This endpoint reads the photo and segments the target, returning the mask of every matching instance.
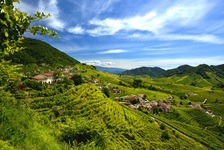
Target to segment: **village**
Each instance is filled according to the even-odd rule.
[[[129,106],[130,108],[138,110],[144,108],[149,111],[153,113],[157,113],[157,111],[168,112],[172,111],[170,106],[173,102],[173,100],[172,96],[168,97],[167,99],[161,100],[154,100],[150,101],[146,99],[146,95],[144,94],[140,94],[138,95],[129,95],[120,97],[116,97],[115,100],[119,102]]]
[[[170,96],[166,98],[158,100],[147,100],[146,96],[145,94],[141,94],[137,95],[131,94],[132,95],[127,95],[119,97],[115,97],[114,100],[131,108],[135,110],[140,110],[144,109],[147,110],[152,113],[157,114],[159,113],[157,112],[171,112],[171,105],[175,105],[176,106],[181,107],[182,103],[183,102],[181,102],[174,104],[174,101],[172,96]],[[30,78],[42,83],[53,84],[62,81],[64,77],[66,77],[70,79],[72,78],[72,74],[75,72],[74,68],[70,67],[68,68],[60,69],[61,73],[60,77],[53,72],[47,72],[38,74]],[[111,88],[109,87],[110,83],[109,82],[105,82],[104,81],[103,86],[99,86],[100,81],[98,80],[100,79],[95,79],[87,77],[84,78],[87,78],[89,83],[93,83],[94,84],[101,90],[106,87],[109,91],[109,92],[115,94],[121,93],[124,92],[117,87],[113,87]],[[195,104],[190,104],[190,107],[194,109],[198,109],[202,110],[209,115],[213,117],[215,116],[213,111],[212,110],[208,110],[205,108],[200,104],[197,104],[193,103]],[[202,104],[206,103],[207,99],[206,98]]]

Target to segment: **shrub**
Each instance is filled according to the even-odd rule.
[[[161,125],[160,123],[160,128],[161,130],[165,130],[166,126],[162,123]]]
[[[167,140],[171,139],[170,138],[169,134],[167,130],[166,130],[162,133],[161,137],[162,141]]]
[[[102,91],[109,99],[110,96],[109,89],[104,87],[102,90]]]

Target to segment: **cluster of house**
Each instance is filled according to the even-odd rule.
[[[191,108],[203,110],[203,111],[212,117],[215,117],[215,115],[213,111],[212,110],[208,110],[204,108],[199,104],[193,104],[192,103]],[[207,102],[207,99],[206,100]]]
[[[138,95],[128,95],[120,97],[116,97],[115,100],[127,105],[131,108],[133,109],[137,109],[144,108],[152,112],[153,107],[156,106],[163,112],[170,112],[171,108],[170,106],[173,102],[173,100],[172,96],[170,96],[166,99],[162,100],[153,100],[151,101],[147,100],[145,94],[140,94]],[[39,82],[51,84],[56,82],[55,76],[53,72],[46,72],[48,73],[43,73],[36,75],[30,78],[37,80]],[[191,107],[196,109],[200,109],[204,111],[209,115],[213,117],[215,116],[213,111],[212,110],[208,110],[200,106],[202,105],[198,104],[192,104]],[[68,76],[70,79],[71,77],[71,72],[75,71],[72,69],[74,68],[65,68],[65,70],[63,70],[63,76]],[[121,93],[122,91],[120,89],[116,88],[112,88],[111,91],[113,93]],[[96,84],[98,84],[99,81],[97,79],[93,79],[89,81]],[[109,87],[107,86],[111,83],[105,83],[106,87]],[[204,105],[207,101],[207,100],[206,98],[203,103]],[[98,88],[102,88],[101,86]]]
[[[30,78],[37,80],[38,82],[51,84],[56,82],[56,80],[60,80],[60,78],[56,79],[55,77],[55,73],[53,72],[44,72],[46,73],[41,73],[36,75]],[[69,68],[59,69],[60,72],[61,70],[62,76],[68,76],[66,77],[71,78],[71,75],[74,71],[75,70],[71,67],[67,67]]]
[[[151,101],[147,100],[145,94],[141,94],[137,95],[130,95],[119,97],[117,97],[114,99],[128,105],[129,107],[133,109],[137,109],[144,108],[150,111],[151,112],[153,111],[153,107],[155,107],[155,106],[163,112],[169,112],[171,111],[171,107],[169,106],[173,103],[173,99],[172,96],[169,96],[167,99],[163,100],[155,100]],[[134,104],[133,102],[134,100]]]

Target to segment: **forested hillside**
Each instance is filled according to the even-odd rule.
[[[211,78],[206,74],[209,72],[214,74],[222,78],[224,77],[223,75],[224,75],[223,65],[215,66],[209,66],[205,64],[204,64],[194,67],[188,65],[184,65],[177,68],[168,70],[161,75],[167,77],[171,76],[176,75],[180,76],[196,74],[206,79],[207,79]]]
[[[151,77],[157,77],[164,73],[165,71],[164,69],[157,67],[152,67],[154,68],[148,67],[141,67],[139,68],[133,69],[125,71],[120,74],[125,75],[149,75]]]
[[[36,64],[40,65],[41,64],[45,64],[53,66],[61,66],[74,65],[80,62],[78,62],[78,61],[64,53],[48,44],[42,41],[36,39],[26,38],[22,41],[24,42],[20,46],[25,48],[23,50],[10,55],[5,57],[8,60],[12,60],[13,63],[28,65],[31,64]]]
[[[205,64],[204,64],[194,67],[187,65],[183,65],[173,69],[166,70],[156,67],[153,68],[149,67],[142,67],[125,71],[120,74],[127,75],[147,75],[151,77],[168,77],[176,75],[177,76],[193,75],[194,74],[201,76],[203,78],[207,79],[211,78],[206,74],[209,73],[209,72],[222,78],[224,77],[224,65],[213,66],[209,66]]]

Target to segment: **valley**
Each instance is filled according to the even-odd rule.
[[[224,125],[224,95],[223,82],[224,84],[223,72],[217,71],[219,75],[210,70],[205,70],[206,77],[200,74],[193,72],[181,74],[174,73],[158,77],[141,74],[136,75],[112,74],[96,70],[94,66],[83,64],[75,60],[70,61],[75,63],[68,65],[68,61],[59,65],[52,65],[44,60],[40,61],[38,66],[34,67],[33,61],[28,61],[29,56],[24,60],[20,59],[19,63],[26,62],[20,65],[23,76],[17,84],[11,84],[9,89],[10,93],[5,92],[1,92],[1,101],[2,105],[1,114],[2,122],[0,122],[2,131],[0,134],[0,147],[6,147],[9,149],[31,149],[35,148],[50,149],[142,149],[223,149]],[[52,76],[53,80],[50,82],[37,78],[36,75]],[[61,57],[60,54],[54,58]],[[18,60],[18,53],[15,60]],[[12,54],[11,58],[14,59]]]

